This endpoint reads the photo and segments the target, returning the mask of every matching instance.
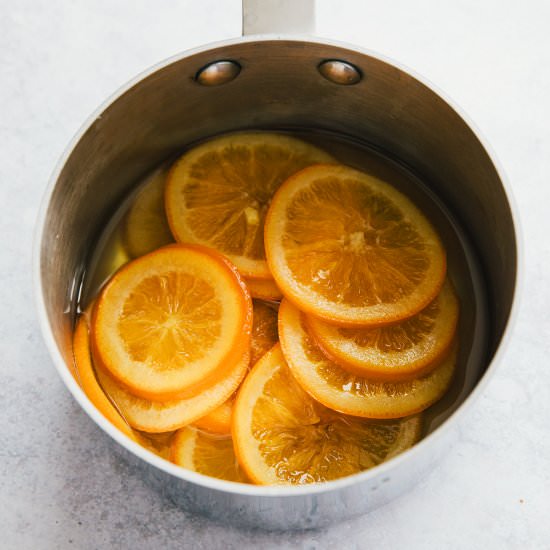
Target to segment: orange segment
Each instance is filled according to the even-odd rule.
[[[277,308],[254,299],[253,304],[253,322],[251,344],[251,355],[250,364],[253,365],[278,341],[277,316]],[[230,433],[232,412],[234,404],[234,395],[230,399],[207,415],[194,423],[194,426],[207,431],[220,434],[226,434]]]
[[[204,247],[177,245],[170,245],[132,261],[115,274],[100,295],[93,319],[92,341],[95,355],[110,374],[137,396],[162,401],[188,396],[221,377],[229,365],[233,365],[248,348],[252,321],[252,305],[247,291],[234,268],[218,254]]]
[[[125,244],[131,256],[137,258],[174,241],[168,225],[164,208],[164,189],[167,173],[167,168],[161,168],[154,173],[144,184],[136,196],[125,218]]]
[[[186,427],[178,431],[174,438],[172,450],[172,459],[175,464],[202,474],[230,481],[247,483],[248,479],[239,464],[235,455],[232,439],[230,435],[223,436],[206,433],[190,427]]]
[[[252,297],[255,298],[268,301],[280,301],[283,296],[277,285],[273,279],[252,279],[250,278],[245,280],[246,285]]]
[[[252,481],[259,484],[302,484],[327,481],[357,473],[385,461],[408,448],[419,439],[421,424],[419,416],[389,421],[375,421],[356,418],[341,414],[325,407],[310,397],[300,386],[290,372],[279,345],[275,345],[253,368],[240,389],[235,406],[232,426],[235,449],[240,463]]]
[[[280,187],[273,199],[265,224],[265,242],[267,258],[273,277],[285,296],[292,301],[303,311],[341,326],[368,326],[393,323],[414,315],[428,305],[438,293],[444,281],[446,270],[445,252],[435,230],[412,202],[386,182],[348,167],[336,165],[319,165],[307,168],[292,176]]]
[[[86,314],[82,314],[78,320],[73,338],[73,350],[77,374],[77,378],[82,388],[92,403],[103,415],[108,420],[123,433],[134,441],[138,441],[138,438],[134,432],[124,420],[103,391],[96,378],[90,352],[90,347],[88,325],[86,318]]]
[[[250,356],[247,352],[230,370],[228,374],[222,379],[193,397],[162,402],[148,400],[135,396],[129,392],[121,385],[104,369],[96,365],[96,370],[100,384],[120,410],[130,425],[136,429],[146,432],[156,433],[172,431],[194,422],[219,406],[231,396],[240,384],[247,372]]]
[[[459,310],[458,300],[450,282],[447,280],[438,296],[421,312],[406,320],[394,325],[371,328],[344,328],[329,324],[312,316],[306,316],[306,322],[314,338],[324,354],[348,371],[364,377],[383,380],[402,380],[414,378],[432,369],[449,350],[456,332]]]
[[[358,376],[343,369],[323,355],[308,332],[305,321],[305,316],[288,301],[283,300],[279,312],[279,333],[283,352],[293,374],[303,388],[316,399],[328,407],[345,413],[368,418],[395,418],[402,417],[422,411],[442,397],[449,387],[455,368],[457,354],[455,345],[450,354],[430,373],[414,380],[398,382],[382,382]]]
[[[332,161],[332,157],[315,147],[295,138],[277,134],[253,132],[227,135],[210,140],[188,151],[174,165],[168,176],[165,198],[166,210],[171,230],[177,241],[195,243],[211,247],[226,255],[245,277],[271,278],[265,259],[263,232],[265,215],[273,194],[284,180],[300,169],[315,163]]]

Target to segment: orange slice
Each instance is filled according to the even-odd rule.
[[[323,353],[348,371],[364,377],[383,380],[402,380],[414,378],[428,371],[441,360],[449,350],[456,332],[459,310],[458,300],[450,282],[447,280],[438,296],[424,309],[413,317],[394,325],[371,328],[344,328],[329,324],[312,316],[306,317],[307,325]]]
[[[231,433],[231,420],[235,397],[233,394],[228,400],[205,416],[195,421],[193,424],[196,428],[220,435],[227,435]]]
[[[277,285],[273,279],[254,279],[250,278],[245,280],[248,289],[252,297],[255,298],[267,301],[280,301],[283,296]]]
[[[186,427],[178,431],[174,438],[172,450],[172,459],[175,464],[196,472],[225,480],[246,483],[248,479],[239,464],[235,455],[232,439],[230,435],[223,436],[206,433],[190,427]]]
[[[395,418],[407,416],[422,411],[442,397],[450,385],[456,362],[456,345],[440,365],[428,374],[414,380],[398,382],[382,382],[358,376],[347,371],[324,356],[307,331],[305,316],[288,301],[283,300],[279,312],[279,333],[283,352],[293,374],[303,388],[316,399],[328,407],[341,412],[368,418]]]
[[[273,277],[285,296],[292,301],[303,311],[342,326],[368,326],[393,323],[416,314],[433,300],[442,286],[446,271],[445,253],[439,238],[432,226],[412,202],[386,182],[348,167],[339,165],[319,165],[307,168],[292,176],[281,186],[274,197],[265,222],[265,242],[267,258]]]
[[[99,296],[92,323],[92,343],[95,357],[114,377],[134,394],[147,399],[163,401],[189,396],[220,379],[230,365],[234,365],[248,348],[252,319],[252,304],[246,288],[229,262],[216,253],[203,247],[178,245],[169,245],[130,262],[115,274]]]
[[[389,421],[375,421],[347,416],[326,408],[308,395],[293,377],[281,351],[280,345],[276,345],[255,366],[245,380],[238,394],[235,406],[232,425],[235,450],[240,463],[252,481],[259,484],[302,484],[327,481],[357,473],[381,463],[413,445],[420,437],[421,421],[418,416]]]
[[[167,168],[161,168],[153,173],[144,184],[136,196],[125,218],[125,243],[130,254],[133,258],[137,258],[174,241],[168,225],[164,208],[164,188],[167,172]]]
[[[96,364],[96,370],[100,384],[132,427],[141,431],[155,433],[172,431],[194,422],[219,406],[231,396],[240,384],[246,374],[251,356],[247,353],[232,367],[227,375],[219,381],[192,397],[162,402],[144,399],[131,394],[104,369]]]
[[[165,194],[166,211],[171,230],[177,241],[196,243],[214,248],[228,257],[245,277],[271,278],[265,259],[263,231],[265,214],[274,193],[283,181],[298,170],[315,163],[332,161],[332,157],[315,147],[295,138],[277,134],[253,132],[227,135],[210,140],[188,151],[174,165],[169,174]]]
[[[85,393],[92,403],[104,417],[123,433],[134,441],[138,441],[138,437],[123,418],[105,394],[99,384],[96,378],[91,357],[88,324],[86,317],[86,313],[80,316],[77,322],[73,338],[73,350],[77,375],[77,380]]]
[[[257,300],[253,300],[253,322],[251,344],[251,357],[250,364],[253,365],[260,358],[278,341],[277,316],[277,309],[271,305],[265,304]],[[204,417],[194,422],[194,426],[207,431],[219,434],[229,434],[231,430],[231,419],[235,396],[231,396],[231,398],[220,406]]]

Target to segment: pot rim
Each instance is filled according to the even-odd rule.
[[[298,35],[260,34],[214,42],[180,52],[146,69],[120,87],[96,108],[80,127],[68,144],[55,166],[43,195],[35,228],[32,263],[34,295],[40,328],[50,356],[62,380],[74,398],[94,422],[121,446],[147,463],[181,480],[211,489],[226,493],[259,497],[285,497],[313,495],[332,492],[380,477],[390,477],[391,471],[422,453],[429,453],[439,439],[444,438],[454,425],[462,418],[485,389],[489,381],[493,377],[510,341],[512,332],[517,320],[523,284],[523,235],[519,220],[518,208],[508,179],[490,144],[463,109],[433,83],[405,65],[386,56],[365,48],[339,41],[317,37]],[[108,421],[93,405],[69,371],[55,341],[48,319],[41,278],[41,249],[46,219],[51,197],[63,168],[76,146],[94,121],[118,99],[140,82],[154,73],[174,63],[196,54],[244,43],[270,41],[320,44],[345,49],[374,58],[395,67],[416,79],[447,103],[470,128],[491,160],[498,175],[509,204],[516,240],[516,275],[511,308],[499,345],[485,372],[467,397],[453,413],[437,428],[409,449],[386,462],[363,472],[332,481],[299,486],[268,486],[250,485],[222,480],[187,470],[159,457],[128,438]]]

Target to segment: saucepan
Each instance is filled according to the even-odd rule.
[[[45,341],[60,376],[77,402],[111,439],[113,449],[135,465],[137,471],[183,507],[223,521],[262,528],[295,529],[316,527],[370,511],[409,489],[449,449],[465,416],[501,363],[516,312],[521,263],[517,217],[508,185],[496,160],[478,131],[458,107],[418,75],[372,51],[310,36],[281,34],[281,26],[292,32],[311,30],[313,0],[244,0],[244,36],[181,53],[144,72],[106,101],[88,120],[69,145],[52,174],[38,221],[34,262],[38,314]],[[88,258],[103,225],[140,178],[187,145],[221,133],[243,129],[314,130],[361,141],[397,160],[420,177],[460,227],[478,267],[475,277],[485,292],[474,314],[483,319],[486,329],[477,335],[475,367],[454,397],[454,402],[429,427],[423,439],[411,449],[385,463],[362,473],[319,485],[265,487],[231,483],[187,471],[161,459],[123,436],[96,410],[68,371],[73,360],[71,338],[80,283]]]

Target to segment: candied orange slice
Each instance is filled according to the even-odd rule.
[[[252,297],[255,298],[267,301],[280,301],[283,296],[277,285],[273,279],[254,279],[250,278],[244,280]]]
[[[108,420],[123,433],[134,441],[138,441],[138,437],[104,393],[96,378],[91,357],[87,314],[83,314],[79,318],[77,322],[73,337],[73,352],[76,366],[77,380],[85,393],[92,403],[103,415]]]
[[[277,310],[273,305],[269,305],[254,299],[253,304],[253,322],[251,342],[251,355],[250,364],[253,365],[278,341],[278,332],[277,325],[278,321]],[[207,431],[220,434],[228,434],[231,430],[231,420],[235,397],[233,394],[230,399],[207,415],[194,423],[194,426]]]
[[[235,397],[233,394],[228,400],[205,416],[195,421],[193,424],[196,428],[217,434],[226,435],[231,433],[231,420]]]
[[[167,168],[161,168],[153,173],[143,185],[134,199],[125,219],[124,232],[126,246],[132,258],[137,258],[165,245],[174,242],[166,217],[164,206],[164,189],[167,173]]]
[[[208,141],[188,151],[174,165],[168,176],[165,194],[166,211],[171,230],[177,241],[196,243],[214,248],[229,258],[245,277],[271,278],[265,259],[263,227],[265,215],[273,194],[284,180],[297,171],[312,164],[332,161],[332,157],[317,148],[298,139],[283,135],[268,133],[253,132],[226,135]]]
[[[136,396],[129,392],[119,383],[103,368],[96,364],[97,375],[102,388],[115,404],[129,424],[136,429],[145,432],[156,433],[172,431],[194,422],[219,406],[233,394],[245,376],[248,369],[250,356],[247,352],[232,367],[226,376],[194,396],[182,399],[169,400],[164,402],[147,400]]]
[[[293,374],[303,388],[316,399],[332,409],[348,414],[369,418],[395,418],[407,416],[422,411],[441,398],[449,388],[456,365],[456,344],[443,362],[427,375],[409,381],[382,382],[358,376],[343,369],[324,355],[308,332],[304,315],[288,301],[283,300],[279,310],[279,333],[282,349]]]
[[[175,464],[196,472],[213,477],[225,480],[244,483],[248,483],[248,478],[240,466],[235,455],[231,435],[220,435],[203,432],[191,427],[186,427],[179,430],[174,437],[172,449],[172,459]]]
[[[234,267],[217,253],[203,247],[187,245],[169,245],[130,262],[114,275],[99,297],[92,321],[92,341],[94,355],[110,374],[137,396],[147,399],[163,401],[189,396],[220,379],[229,367],[237,362],[249,347],[252,318],[252,304],[247,291]]]
[[[232,428],[235,449],[239,462],[253,482],[260,484],[302,484],[327,481],[360,472],[381,463],[412,446],[420,437],[421,421],[419,416],[395,420],[378,421],[352,417],[329,409],[311,398],[296,381],[287,365],[278,343],[255,365],[239,390],[234,410]]]
[[[438,296],[425,308],[413,317],[394,325],[371,328],[345,328],[329,324],[312,316],[306,316],[306,321],[311,333],[324,354],[348,371],[364,377],[383,380],[403,380],[416,377],[431,370],[448,352],[456,332],[459,310],[458,300],[449,280],[447,280]]]
[[[317,165],[305,169],[287,179],[274,196],[265,221],[265,243],[267,259],[273,276],[284,295],[305,312],[341,326],[369,326],[393,323],[416,314],[430,303],[438,293],[445,279],[446,261],[444,249],[433,227],[411,201],[387,183],[375,177],[342,165]]]

